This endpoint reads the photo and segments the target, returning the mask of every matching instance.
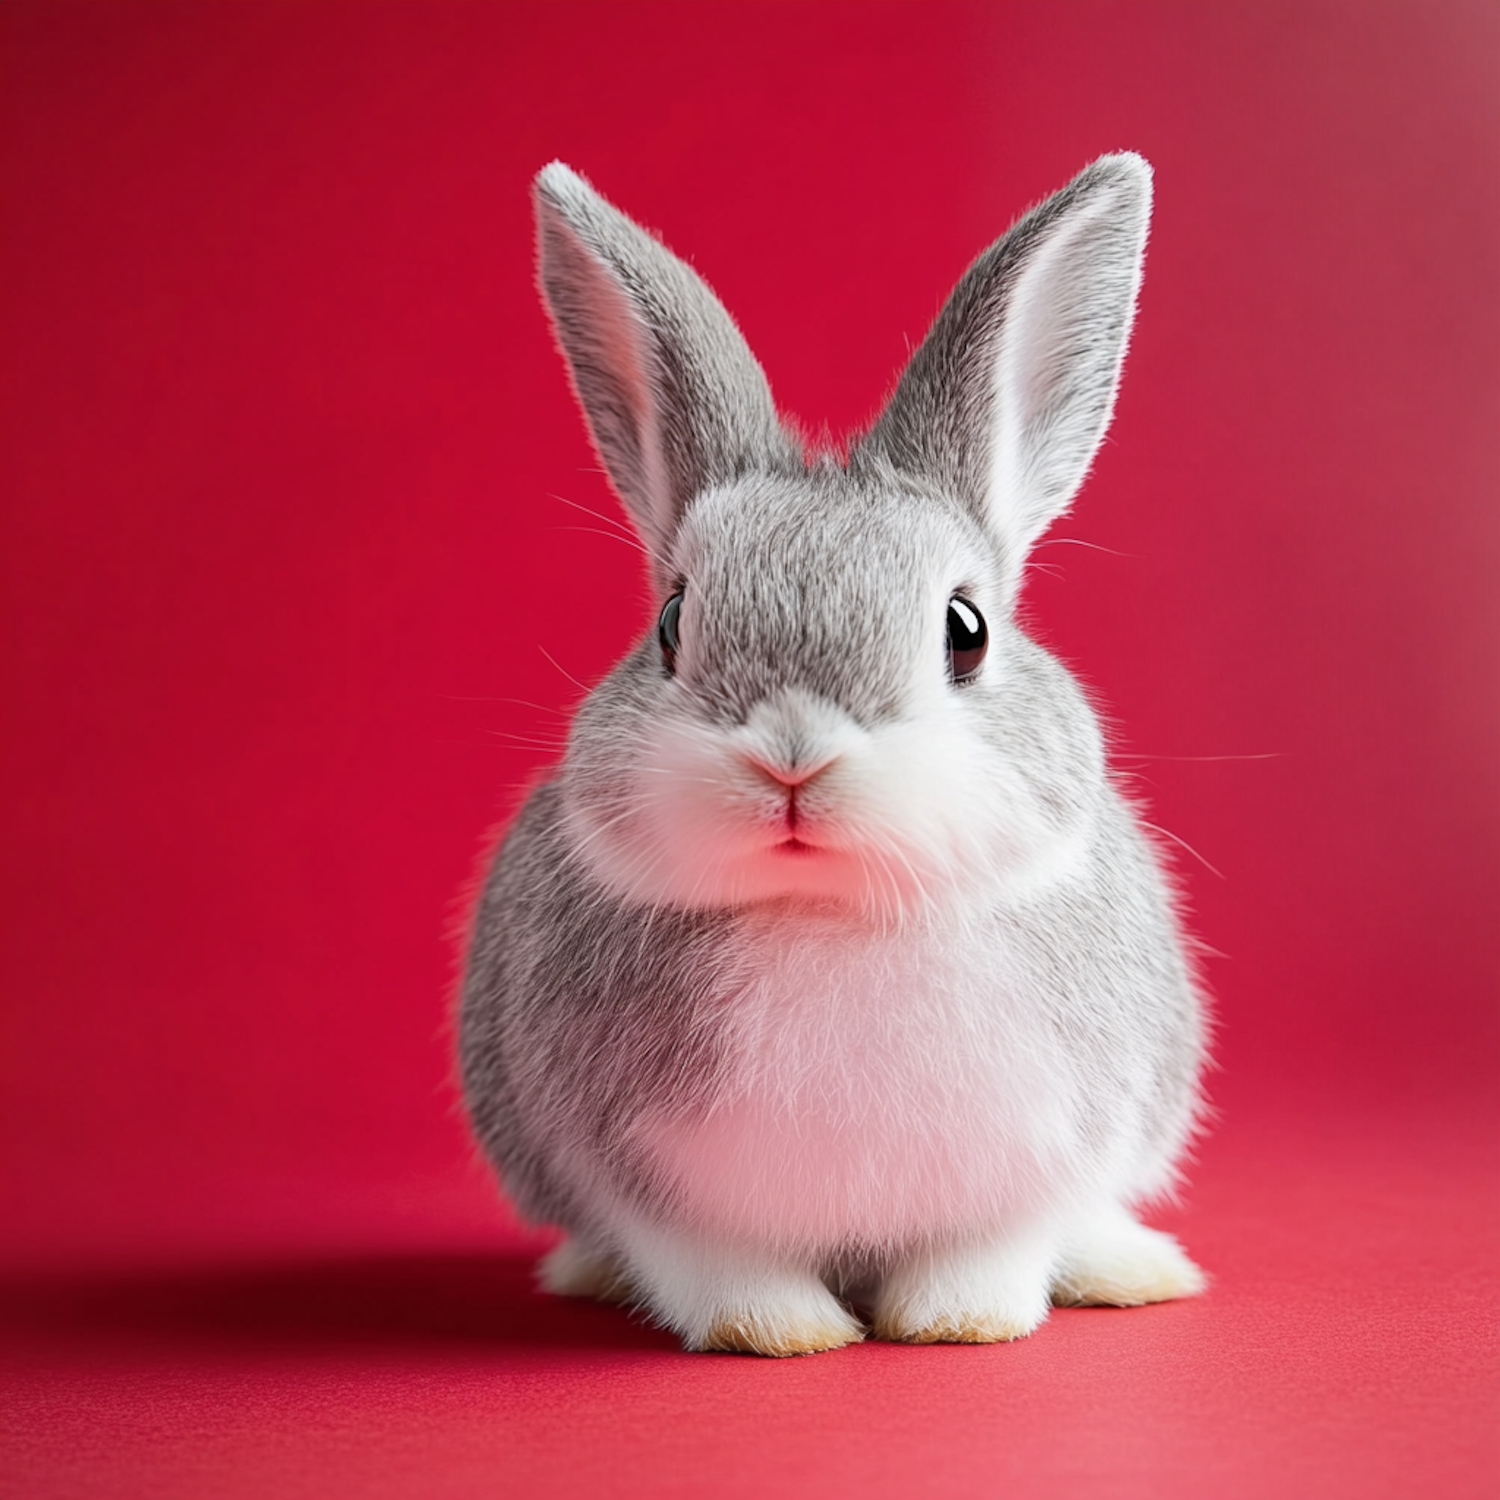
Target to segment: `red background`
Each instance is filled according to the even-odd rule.
[[[10,1318],[8,1495],[621,1495],[1489,1495],[1495,1490],[1497,895],[1500,891],[1500,7],[1319,4],[7,5],[0,14],[3,75],[4,909],[3,1203]],[[1027,589],[1036,629],[1092,683],[1118,723],[1119,764],[1175,837],[1222,1023],[1213,1093],[1221,1119],[1170,1222],[1217,1277],[1206,1300],[1128,1314],[1062,1313],[1025,1345],[980,1350],[865,1348],[793,1364],[688,1356],[619,1313],[531,1295],[524,1238],[473,1161],[451,1089],[447,1013],[455,922],[483,843],[561,736],[565,713],[644,621],[635,555],[565,500],[613,516],[531,287],[530,175],[560,156],[693,261],[734,311],[789,413],[839,432],[868,418],[963,265],[1018,212],[1107,149],[1152,159],[1159,196],[1141,315],[1110,443]]]

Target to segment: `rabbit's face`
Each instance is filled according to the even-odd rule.
[[[965,904],[1005,886],[1043,879],[1067,867],[1078,843],[1097,737],[1080,703],[1066,694],[1054,710],[1085,717],[1078,766],[1033,767],[1037,696],[1028,668],[1035,653],[1009,622],[1000,563],[992,545],[960,507],[913,491],[858,484],[832,465],[797,480],[760,476],[710,490],[691,505],[673,541],[670,563],[680,602],[666,623],[590,700],[578,720],[563,780],[576,849],[605,884],[630,899],[690,908],[722,908],[769,901],[832,902],[881,920]],[[958,655],[953,655],[951,605],[960,609]],[[1058,777],[1085,790],[1056,796]]]

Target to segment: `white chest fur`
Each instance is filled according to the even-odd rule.
[[[643,1121],[638,1137],[682,1208],[712,1233],[793,1247],[891,1247],[936,1232],[984,1231],[1028,1214],[1067,1190],[1075,1090],[1045,1017],[1015,998],[1024,993],[992,933],[959,926],[885,935],[834,920],[765,915],[747,919],[737,936],[735,977],[713,1022],[723,1039],[721,1083],[712,1102],[692,1113]]]

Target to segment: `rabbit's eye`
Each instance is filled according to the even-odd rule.
[[[961,597],[955,596],[949,600],[947,612],[947,642],[950,679],[956,684],[966,683],[975,676],[986,654],[988,639],[987,628],[983,617],[973,604]]]
[[[675,659],[679,644],[678,624],[683,595],[680,590],[667,599],[660,615],[658,625],[658,638],[664,665],[669,675],[675,673]]]

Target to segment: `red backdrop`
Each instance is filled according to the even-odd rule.
[[[1140,319],[1110,443],[1027,587],[1036,629],[1092,683],[1118,723],[1119,764],[1175,838],[1222,1025],[1213,1093],[1223,1118],[1176,1222],[1222,1282],[1205,1303],[1110,1324],[1114,1359],[1174,1363],[1176,1317],[1214,1389],[1295,1276],[1377,1280],[1392,1309],[1463,1272],[1434,1365],[1455,1496],[1495,1461],[1476,1436],[1473,1305],[1481,1219],[1493,1232],[1500,800],[1500,88],[1500,10],[1492,4],[125,5],[7,4],[3,56],[4,914],[5,1252],[18,1273],[421,1249],[357,1308],[407,1301],[441,1330],[483,1272],[455,1250],[515,1243],[458,1120],[447,1053],[454,924],[485,837],[549,758],[569,708],[644,623],[636,556],[566,502],[613,514],[532,291],[529,177],[560,156],[693,261],[735,313],[789,413],[837,431],[867,420],[963,265],[1019,211],[1106,149],[1138,149],[1156,165],[1158,202]],[[1283,1461],[1222,1412],[1192,1428],[1234,1474],[1284,1486],[1405,1484],[1433,1455],[1378,1448],[1398,1389]],[[161,1392],[140,1374],[89,1406],[65,1380],[24,1410],[29,1493],[104,1493],[111,1457],[74,1472],[57,1454]],[[856,1349],[824,1376],[739,1374],[777,1412],[820,1400],[851,1421],[863,1380],[903,1394],[949,1355]],[[593,1342],[678,1370],[656,1335],[526,1297],[516,1268],[505,1292],[549,1358]],[[1190,1438],[1153,1448],[1123,1439],[1088,1468],[1163,1495]],[[488,1483],[483,1444],[461,1398],[422,1483]],[[568,1431],[539,1425],[530,1487],[602,1493]],[[339,1280],[309,1273],[290,1290],[220,1289],[215,1305],[259,1305],[286,1337]],[[723,1470],[710,1446],[670,1454],[644,1439],[622,1487]],[[1064,1384],[1095,1338],[1084,1314],[1031,1341]],[[1250,1402],[1278,1432],[1305,1410],[1267,1366]],[[174,1444],[139,1441],[129,1482],[171,1487]],[[237,1469],[289,1494],[302,1468],[256,1469],[251,1398]],[[1095,1417],[1113,1435],[1152,1430],[1156,1410]],[[328,1454],[306,1458],[308,1493],[330,1493]],[[1017,1415],[1044,1433],[1082,1398]],[[894,1449],[865,1484],[906,1483]],[[980,1481],[925,1460],[955,1494]],[[1315,1254],[1362,1244],[1360,1269]],[[1389,1213],[1389,1244],[1358,1213]]]

